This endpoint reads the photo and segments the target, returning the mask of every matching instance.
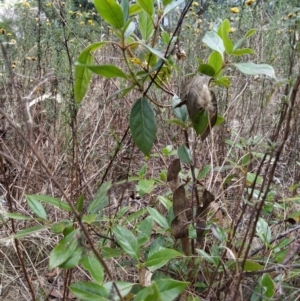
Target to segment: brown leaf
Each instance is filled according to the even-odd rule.
[[[181,214],[179,215],[178,215],[172,220],[171,225],[172,234],[174,237],[176,239],[188,237],[188,226],[186,217]]]
[[[184,185],[181,185],[174,191],[173,196],[173,207],[174,215],[176,216],[183,212],[185,213],[189,208],[186,198],[185,190]]]
[[[167,177],[167,181],[173,181],[177,179],[179,173],[181,168],[180,159],[178,158],[174,160],[173,160],[169,166],[168,168]]]

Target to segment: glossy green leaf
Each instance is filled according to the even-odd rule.
[[[33,196],[27,195],[26,197],[28,204],[30,208],[36,216],[45,220],[47,219],[47,214],[43,206],[40,201],[39,201]]]
[[[119,257],[123,255],[123,251],[112,248],[107,247],[103,247],[102,249],[103,253],[102,254],[104,259]]]
[[[170,261],[172,259],[185,256],[183,254],[175,250],[171,249],[163,249],[156,252],[153,254],[146,260],[145,265],[145,266],[149,268],[150,271],[152,271],[156,270],[160,268]]]
[[[207,261],[215,265],[217,261],[214,257],[214,256],[211,255],[205,252],[204,250],[200,249],[196,249],[196,252],[201,256]]]
[[[208,60],[208,64],[214,69],[215,73],[213,76],[219,76],[222,70],[223,64],[223,59],[222,55],[218,52],[217,51],[213,51],[209,57]],[[200,66],[199,67],[200,69]]]
[[[169,211],[172,206],[172,202],[169,198],[159,195],[157,198],[164,207]]]
[[[211,77],[215,75],[216,71],[215,70],[211,65],[207,64],[200,64],[198,68],[198,72],[202,74],[204,74]]]
[[[92,74],[92,72],[84,66],[85,65],[93,64],[94,63],[94,59],[91,53],[103,46],[106,42],[98,42],[90,45],[82,51],[78,58],[78,63],[83,64],[81,65],[77,65],[75,69],[75,82],[74,87],[75,99],[77,103],[80,103],[83,99],[85,95],[88,88],[89,84]]]
[[[56,198],[50,196],[44,195],[26,195],[26,198],[30,197],[31,199],[35,199],[35,200],[44,202],[48,204],[50,204],[60,209],[71,212],[72,210],[69,204]]]
[[[16,234],[9,237],[12,237],[16,239],[20,239],[29,235],[38,233],[39,232],[45,230],[47,230],[47,226],[35,226],[33,227],[27,228],[16,232]]]
[[[162,51],[155,49],[151,47],[147,44],[142,42],[136,42],[138,43],[134,43],[132,44],[137,44],[141,45],[151,52],[151,53],[155,55],[164,61],[166,61],[166,57],[165,59],[164,54]],[[158,64],[161,64],[159,61]]]
[[[49,268],[50,270],[54,268],[59,266],[68,260],[73,254],[79,245],[79,229],[76,229],[69,234],[61,240],[55,248],[51,251],[50,255],[49,264]]]
[[[108,204],[108,191],[111,187],[112,186],[111,181],[107,181],[109,182],[104,182],[99,188],[95,196],[95,198],[89,205],[87,211],[90,214],[96,214],[98,213],[105,208]]]
[[[133,139],[135,143],[138,147],[145,155],[149,156],[153,144],[155,139],[156,133],[156,125],[154,112],[152,108],[149,104],[146,98],[142,98],[138,99],[132,108],[130,115],[130,128]]]
[[[246,75],[265,75],[270,77],[276,79],[275,72],[272,66],[271,66],[267,64],[257,64],[250,62],[248,63],[233,63],[234,66],[241,72]]]
[[[146,41],[152,36],[154,29],[153,23],[152,21],[152,17],[143,10],[143,11],[140,12],[139,17],[139,24],[140,32],[144,41]]]
[[[166,218],[155,209],[156,208],[147,207],[147,210],[150,215],[159,226],[166,230],[169,228],[168,222],[167,222]]]
[[[165,122],[172,124],[177,125],[183,128],[185,128],[188,126],[185,124],[186,123],[177,119],[168,119],[164,121],[167,121]]]
[[[183,163],[188,164],[190,165],[192,162],[191,154],[189,149],[184,145],[180,145],[178,148],[178,156]]]
[[[223,42],[220,36],[215,33],[214,31],[210,31],[206,33],[202,41],[210,48],[218,52],[223,56],[225,49]]]
[[[143,245],[144,244],[150,239],[154,222],[152,217],[150,216],[149,215],[146,219],[142,220],[137,229],[138,237],[138,241],[139,245]]]
[[[78,282],[74,283],[69,286],[70,291],[80,300],[85,301],[108,301],[111,299],[108,299],[109,295],[109,291],[103,286],[95,283],[83,281],[82,282]]]
[[[166,15],[167,14],[174,9],[183,3],[185,3],[185,0],[173,0],[172,2],[172,0],[167,2],[163,1],[164,3],[165,9],[164,7],[163,15]]]
[[[117,29],[121,29],[123,27],[124,23],[124,17],[121,6],[120,6],[118,2],[114,0],[94,0],[94,4],[99,14],[108,24]]]
[[[234,47],[233,43],[230,38],[228,34],[229,34],[230,26],[230,24],[228,20],[226,18],[221,24],[218,30],[218,34],[221,38],[223,42],[225,49],[226,53],[230,55],[232,52]]]
[[[155,282],[149,286],[144,288],[140,291],[138,293],[133,300],[134,301],[162,301],[162,299],[159,292]]]
[[[132,232],[127,229],[120,226],[116,226],[113,230],[113,232],[115,235],[118,243],[124,252],[130,256],[134,260],[138,261],[140,255],[140,251],[138,242],[136,238],[132,233]]]
[[[118,77],[127,79],[127,75],[120,69],[114,65],[82,65],[79,63],[77,63],[76,66],[82,66],[87,68],[94,73],[98,75],[102,76],[106,78],[116,78]]]
[[[180,294],[189,284],[188,282],[183,282],[171,279],[160,279],[155,282],[157,286],[160,293],[161,299],[164,301],[170,301],[176,299]]]
[[[181,102],[181,99],[176,95],[174,95],[172,101],[172,108],[175,115],[180,121],[184,123],[186,121],[187,115],[187,109],[186,105],[183,105],[179,107],[175,107]]]
[[[241,49],[237,49],[232,52],[232,55],[237,56],[245,55],[246,54],[251,54],[249,55],[255,54],[254,50],[250,48],[243,48]]]
[[[130,20],[127,22],[129,22],[128,26],[127,26],[125,31],[124,34],[124,38],[127,39],[133,34],[136,28],[136,26],[134,22],[135,21]]]
[[[82,257],[81,262],[81,263],[84,269],[86,269],[90,274],[92,278],[96,283],[101,284],[103,284],[102,283],[104,279],[104,273],[103,268],[101,264],[97,258],[92,254],[86,254]]]
[[[137,0],[138,3],[142,9],[146,12],[151,16],[152,16],[154,11],[153,0]]]
[[[192,121],[193,127],[198,135],[202,134],[206,129],[209,125],[208,115],[206,110],[202,109],[204,110],[201,110],[194,116]]]

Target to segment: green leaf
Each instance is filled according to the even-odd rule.
[[[267,64],[256,64],[251,62],[249,63],[233,63],[234,66],[241,72],[246,75],[251,75],[249,76],[256,75],[265,75],[270,77],[276,79],[275,73],[273,67]]]
[[[157,197],[158,199],[161,203],[167,210],[168,212],[172,206],[172,201],[166,197],[160,195]]]
[[[152,53],[164,61],[166,61],[166,57],[165,59],[164,54],[162,51],[158,50],[155,49],[151,47],[145,43],[144,44],[141,40],[141,42],[132,43],[131,45],[132,45],[136,44],[141,45],[151,52]],[[159,61],[158,64],[161,64]],[[156,67],[155,65],[154,69]]]
[[[137,240],[134,236],[131,231],[120,226],[116,226],[113,230],[113,232],[115,235],[118,243],[124,252],[130,256],[133,259],[137,261],[139,260],[140,252],[139,245]]]
[[[126,297],[130,292],[132,288],[135,283],[131,283],[123,281],[116,281],[114,282],[118,289],[122,297]],[[105,287],[109,292],[109,297],[110,301],[115,300],[120,300],[118,295],[113,284],[113,282],[107,282],[102,286]]]
[[[150,238],[154,222],[152,217],[150,216],[147,217],[147,218],[142,221],[139,225],[137,229],[138,237],[138,241],[139,245],[142,245],[146,243]]]
[[[58,222],[52,224],[51,229],[52,232],[56,234],[62,234],[66,227],[72,224],[71,221],[67,220],[62,220]]]
[[[127,79],[127,75],[120,69],[117,67],[113,65],[85,65],[78,63],[76,63],[76,66],[82,66],[87,68],[94,73],[98,75],[102,76],[106,78],[114,78],[118,77]]]
[[[230,24],[228,20],[226,18],[221,24],[218,30],[218,34],[222,39],[225,49],[226,52],[229,56],[232,52],[234,47],[233,43],[229,37],[228,35],[230,28]]]
[[[209,125],[208,115],[206,110],[202,109],[194,116],[192,121],[193,127],[198,135],[202,134],[206,129]]]
[[[166,301],[170,301],[176,299],[180,294],[189,284],[188,282],[183,282],[171,279],[160,279],[155,282],[158,288],[159,293],[160,291],[161,300]]]
[[[216,261],[217,262],[215,258],[204,251],[205,250],[200,249],[196,249],[196,252],[201,256],[207,261],[215,265],[216,265]]]
[[[209,47],[214,50],[218,52],[223,56],[224,50],[225,50],[223,42],[219,35],[213,31],[210,31],[206,33],[202,41]]]
[[[44,195],[26,195],[26,198],[30,197],[31,199],[35,199],[35,200],[44,202],[48,204],[50,204],[60,209],[71,212],[72,210],[69,204],[56,198],[50,196]]]
[[[136,188],[139,193],[142,194],[142,195],[151,193],[154,188],[154,180],[143,179],[138,181],[138,184]]]
[[[137,0],[137,1],[140,6],[145,11],[151,16],[153,15],[154,8],[153,5],[153,0]]]
[[[121,6],[119,5],[117,1],[113,0],[94,0],[94,4],[99,14],[108,24],[117,29],[121,29],[123,27],[124,23],[124,17]]]
[[[8,213],[10,212],[6,213],[5,212],[4,216],[11,219],[18,220],[35,220],[35,218],[30,218],[32,217],[27,216],[17,213]]]
[[[183,105],[179,107],[175,108],[181,101],[181,99],[176,95],[174,95],[172,101],[172,108],[175,115],[180,121],[184,123],[186,121],[187,115],[187,109],[186,105]]]
[[[126,39],[130,37],[134,32],[136,28],[136,26],[134,22],[135,21],[130,20],[127,22],[129,22],[128,26],[127,26],[125,31],[124,34],[124,38]]]
[[[84,196],[82,195],[80,195],[77,200],[76,203],[76,210],[80,213],[82,212],[84,200]]]
[[[111,181],[107,181],[109,182],[104,182],[99,188],[96,194],[95,198],[89,205],[87,211],[88,214],[96,214],[98,213],[105,208],[108,204],[108,191],[111,187],[112,186]]]
[[[172,259],[179,257],[183,257],[184,255],[175,250],[171,249],[163,249],[156,252],[149,257],[145,263],[146,268],[147,267],[152,271],[156,270],[160,268],[170,261]]]
[[[130,128],[133,139],[135,143],[142,152],[147,156],[149,156],[153,144],[155,139],[156,133],[156,124],[155,119],[154,112],[152,108],[149,104],[146,98],[142,98],[138,99],[132,108],[130,115]]]
[[[228,77],[226,76],[224,76],[216,79],[212,79],[212,83],[216,85],[223,86],[227,88],[231,87],[230,86],[230,82],[231,83]]]
[[[177,119],[168,119],[164,121],[168,122],[166,123],[177,125],[183,128],[185,128],[188,126],[185,124],[186,123]]]
[[[218,125],[222,124],[225,120],[222,116],[218,115],[217,118],[215,125],[217,126]]]
[[[82,217],[82,221],[85,223],[89,224],[89,225],[93,223],[95,220],[97,216],[97,214],[89,214],[87,215],[83,215]]]
[[[35,198],[28,195],[29,196],[25,196],[27,200],[28,204],[30,208],[34,213],[36,215],[40,218],[44,219],[45,221],[47,218],[47,214],[43,206],[40,201],[39,201]]]
[[[79,246],[78,245],[76,249],[73,253],[67,260],[60,265],[60,268],[69,269],[73,268],[79,265],[79,263],[82,257],[83,249],[84,251],[83,247]]]
[[[152,300],[158,301],[162,301],[160,294],[156,285],[156,283],[152,283],[151,285],[145,288],[138,292],[138,293],[133,300],[134,301],[154,301]]]
[[[174,0],[172,1],[172,0],[165,3],[165,1],[163,1],[164,3],[165,9],[164,7],[163,15],[166,15],[167,14],[172,10],[180,5],[186,1],[184,0]],[[166,4],[167,3],[169,4]]]
[[[9,237],[8,238],[12,237],[16,239],[20,239],[24,237],[32,234],[36,234],[36,233],[47,229],[47,226],[35,226],[33,227],[27,228],[16,232],[16,234]]]
[[[216,71],[215,70],[211,65],[207,64],[200,64],[198,68],[198,72],[202,74],[204,74],[211,77],[215,75]]]
[[[243,271],[252,272],[260,270],[264,268],[265,267],[256,262],[252,260],[246,260],[245,263],[243,270]]]
[[[69,234],[59,242],[57,246],[51,251],[50,255],[49,264],[49,268],[50,270],[54,268],[59,266],[68,260],[73,254],[79,245],[79,241],[78,234],[80,233],[78,228]]]
[[[70,291],[80,300],[85,301],[109,301],[108,296],[109,296],[109,292],[104,286],[94,283],[83,281],[82,282],[78,282],[74,283],[69,286]]]
[[[232,55],[237,56],[239,56],[247,54],[254,54],[256,53],[252,50],[254,49],[248,48],[244,48],[240,49],[237,49],[232,52]]]
[[[260,218],[259,219],[256,226],[256,232],[259,237],[262,241],[263,243],[268,244],[270,243],[271,237],[271,231],[267,223],[264,219]]]
[[[178,156],[183,163],[188,164],[190,165],[192,162],[190,151],[185,145],[180,145],[178,148]]]
[[[223,64],[223,59],[222,55],[218,52],[217,51],[213,51],[209,57],[208,60],[208,64],[213,68],[215,72],[213,76],[217,77],[218,76],[219,76],[222,70]],[[200,69],[200,66],[199,67]]]
[[[90,70],[83,66],[84,65],[94,64],[94,59],[91,53],[106,44],[106,42],[98,42],[90,45],[82,51],[78,58],[77,62],[83,65],[79,66],[81,65],[76,66],[75,71],[75,82],[74,87],[75,99],[77,103],[80,103],[83,99],[86,93],[92,74]]]
[[[121,0],[121,6],[123,14],[124,20],[124,24],[126,23],[129,17],[129,1],[127,0]]]
[[[137,3],[134,4],[129,7],[129,14],[130,16],[138,14],[141,10],[142,12],[142,10],[141,6]]]
[[[245,34],[244,39],[251,37],[252,35],[256,33],[257,29],[251,29]]]
[[[140,14],[139,17],[139,24],[140,32],[144,41],[146,41],[152,36],[154,25],[153,27],[152,17],[143,10]]]
[[[103,258],[105,259],[119,257],[123,255],[123,252],[120,250],[119,250],[112,248],[107,247],[103,247]]]
[[[200,173],[198,177],[198,180],[202,180],[210,171],[211,169],[211,165],[208,165],[204,166],[204,167]]]
[[[269,274],[268,273],[264,273],[266,274],[263,274],[259,281],[259,283],[264,289],[262,293],[265,298],[265,299],[269,300],[273,298],[275,290],[275,286],[273,281]]]
[[[147,210],[148,212],[157,224],[161,227],[166,230],[169,228],[168,222],[167,222],[166,218],[155,209],[150,207],[147,207]]]
[[[94,281],[99,284],[103,284],[102,283],[104,279],[104,273],[103,268],[101,264],[97,258],[92,254],[85,254],[82,258],[81,263],[84,269],[86,269],[90,274]]]

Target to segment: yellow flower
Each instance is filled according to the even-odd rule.
[[[256,0],[247,0],[245,3],[246,6],[250,6],[256,2]]]
[[[46,22],[46,26],[50,26],[52,24],[49,22],[50,21]]]
[[[232,26],[229,30],[229,33],[234,33],[236,30],[236,28],[232,28]]]
[[[6,30],[3,28],[0,29],[0,34],[4,34],[2,35],[6,34]]]
[[[25,57],[26,60],[31,60],[31,57]]]
[[[14,39],[13,38],[10,42],[13,44],[16,44],[16,40]]]
[[[30,3],[26,1],[22,3],[23,6],[27,8],[30,8]]]
[[[198,3],[194,1],[192,4],[193,6],[198,7],[200,5]]]
[[[46,2],[46,7],[51,7],[52,5],[51,1],[50,3],[49,1],[47,4]]]
[[[66,6],[66,3],[65,2],[61,2],[61,6],[64,7]]]
[[[81,20],[80,25],[84,25],[85,24],[83,20],[82,22]]]
[[[32,57],[31,60],[33,61],[37,61],[37,58],[36,57]]]
[[[11,36],[12,34],[11,33],[7,33],[6,36]]]
[[[68,13],[72,15],[74,13],[71,9]]]
[[[88,22],[89,25],[94,26],[94,24],[93,20],[89,19]]]
[[[239,8],[238,7],[234,7],[230,9],[232,13],[239,13]]]
[[[132,63],[140,65],[142,64],[141,60],[138,58],[131,58],[128,60]]]

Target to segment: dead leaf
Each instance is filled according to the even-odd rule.
[[[169,166],[168,168],[167,177],[167,181],[173,181],[177,179],[179,173],[181,168],[180,159],[178,158],[174,160],[173,160]]]

